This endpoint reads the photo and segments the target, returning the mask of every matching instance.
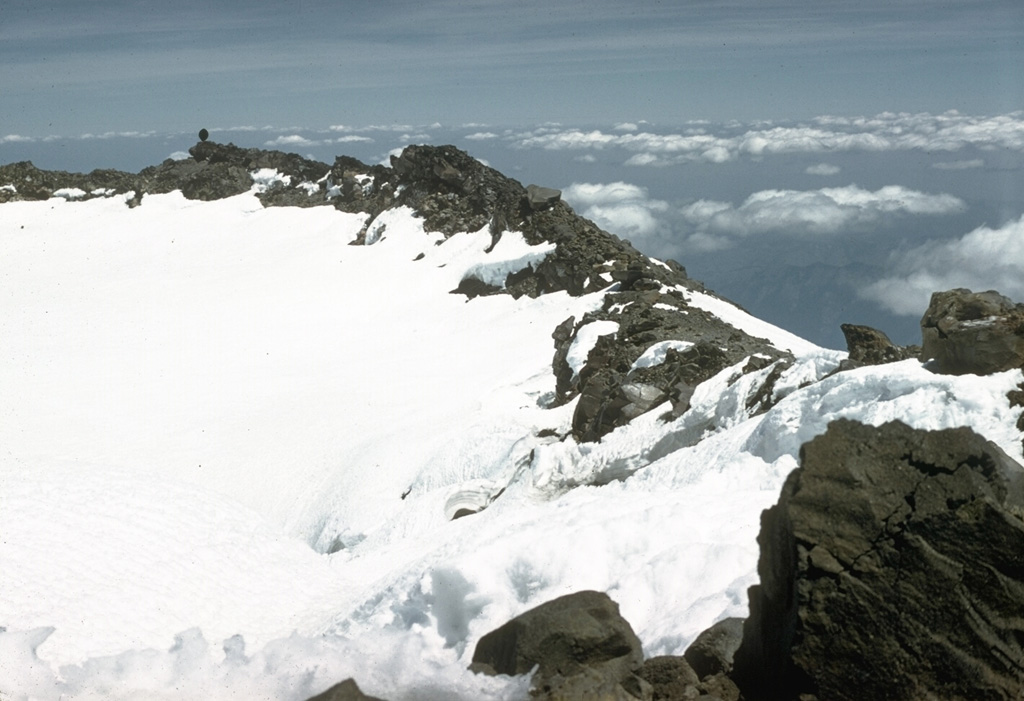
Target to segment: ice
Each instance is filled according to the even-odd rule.
[[[460,698],[526,699],[527,680],[476,676],[466,670],[477,640],[509,618],[559,595],[585,588],[607,591],[621,606],[649,654],[679,654],[702,629],[724,615],[746,615],[746,589],[756,581],[758,519],[797,462],[799,446],[839,416],[877,423],[897,418],[924,429],[968,424],[1021,459],[1020,435],[1005,395],[1023,379],[1019,370],[986,377],[934,375],[914,360],[829,375],[846,354],[818,348],[707,294],[685,291],[688,302],[796,354],[774,384],[775,407],[751,418],[745,400],[779,364],[743,374],[746,359],[698,386],[685,415],[667,422],[658,407],[592,444],[579,444],[569,435],[575,402],[547,409],[554,390],[552,330],[566,318],[602,308],[605,294],[467,297],[450,293],[469,275],[496,284],[550,253],[509,231],[495,245],[488,229],[445,236],[428,232],[406,207],[382,212],[367,229],[366,246],[352,246],[367,217],[323,208],[263,208],[252,192],[213,202],[188,201],[179,193],[147,196],[140,207],[126,208],[125,197],[9,203],[0,206],[0,387],[0,685],[2,699],[307,698],[352,675],[366,692],[391,699]],[[618,331],[615,322],[595,321],[580,328],[568,361],[578,373],[599,336]],[[655,363],[668,346],[656,344],[642,356]]]
[[[668,350],[684,351],[694,345],[693,342],[673,340],[669,340],[656,343],[646,349],[634,362],[630,369],[630,371],[640,368],[652,367],[664,363]]]
[[[489,285],[504,288],[507,276],[529,267],[534,268],[556,249],[554,244],[529,245],[520,232],[511,232],[505,231],[491,251],[478,263],[469,268],[464,277],[478,280]]]
[[[573,372],[574,377],[578,376],[580,372],[586,364],[590,352],[595,346],[601,336],[616,334],[619,328],[618,322],[607,320],[597,320],[584,325],[578,329],[574,338],[567,352],[566,360]]]
[[[288,175],[284,175],[275,169],[271,168],[262,168],[251,172],[250,175],[253,181],[255,191],[259,192],[263,192],[279,184],[287,186],[291,184],[292,176]]]
[[[687,303],[711,313],[735,327],[755,337],[764,338],[781,350],[787,350],[797,355],[820,352],[820,347],[785,330],[756,318],[731,303],[703,292],[682,287],[676,288],[682,292]]]

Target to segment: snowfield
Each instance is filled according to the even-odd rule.
[[[352,675],[366,693],[390,699],[526,699],[529,680],[476,676],[465,670],[480,636],[548,599],[585,588],[609,592],[636,631],[647,655],[680,654],[698,633],[720,617],[746,615],[747,588],[755,583],[760,512],[774,503],[802,445],[840,416],[878,425],[894,418],[927,430],[967,424],[1021,460],[1021,441],[1005,396],[1022,379],[1020,370],[986,377],[934,375],[913,360],[828,375],[846,354],[817,347],[707,294],[686,290],[688,301],[797,355],[774,388],[781,400],[764,415],[746,418],[746,392],[772,368],[743,375],[735,365],[698,387],[688,412],[668,423],[657,408],[590,445],[567,439],[574,405],[547,408],[554,394],[552,330],[567,317],[599,308],[606,292],[573,298],[562,292],[534,299],[450,294],[465,277],[500,286],[508,273],[535,264],[551,251],[509,231],[492,251],[489,231],[430,235],[407,207],[389,210],[372,223],[364,246],[352,246],[365,218],[326,207],[264,209],[252,193],[208,203],[172,194],[148,196],[132,210],[121,196],[75,202],[72,197],[0,205],[0,699],[305,699]],[[617,332],[616,323],[595,322],[570,355],[576,373],[599,335]],[[657,364],[670,346],[659,343],[642,361]],[[461,507],[480,512],[450,521]]]

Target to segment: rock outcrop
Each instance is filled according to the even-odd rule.
[[[935,371],[944,374],[987,374],[1024,367],[1024,304],[1015,304],[1008,298],[993,290],[975,293],[963,288],[933,293],[930,304],[921,321],[922,337],[921,360],[932,360]]]
[[[55,196],[60,196],[76,200],[85,200],[130,192],[136,189],[136,176],[119,171],[106,169],[94,170],[86,174],[41,170],[28,161],[24,161],[0,166],[0,202],[45,200]]]
[[[889,699],[1006,700],[1022,698],[1024,684],[1024,469],[995,445],[966,428],[929,432],[892,422],[876,428],[841,419],[801,449],[801,466],[788,477],[778,503],[762,515],[760,570],[761,583],[750,591],[750,612],[733,674],[748,701]]]
[[[650,688],[636,674],[643,662],[641,644],[629,624],[620,615],[618,605],[602,592],[582,591],[549,601],[517,617],[481,638],[474,652],[472,669],[480,673],[518,675],[525,674],[538,667],[533,679],[533,699],[650,699]]]
[[[624,289],[620,286],[606,296],[601,310],[589,313],[579,320],[568,319],[553,332],[556,351],[552,362],[556,378],[556,401],[563,403],[580,396],[572,421],[573,436],[580,441],[595,441],[617,427],[658,406],[668,403],[667,418],[677,418],[689,409],[691,396],[698,385],[725,369],[750,358],[743,371],[748,372],[761,369],[777,361],[790,362],[793,356],[774,347],[766,340],[753,337],[687,301],[686,295],[679,287],[664,289],[657,278],[636,277],[634,283],[648,279],[659,285],[658,289]],[[580,368],[572,367],[569,357],[591,324],[603,322],[615,330],[599,337]],[[752,416],[770,407],[769,391],[763,398],[751,401],[748,408]],[[689,283],[683,288],[696,289],[696,283]]]
[[[864,366],[884,364],[919,357],[921,349],[917,346],[896,346],[883,332],[868,326],[851,324],[841,324],[841,329],[846,340],[849,356],[840,366],[840,370],[846,370]]]
[[[138,176],[138,192],[158,194],[180,189],[186,198],[201,200],[215,200],[249,191],[254,186],[253,173],[265,169],[278,172],[279,180],[258,195],[264,205],[312,206],[326,204],[322,180],[329,170],[327,165],[289,153],[251,148],[246,149],[230,144],[221,144],[210,141],[202,141],[189,149],[192,159],[164,161],[161,165],[144,169]]]

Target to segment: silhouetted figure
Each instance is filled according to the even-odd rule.
[[[207,129],[203,128],[199,131],[199,139],[204,142],[208,139],[209,135],[209,133]]]

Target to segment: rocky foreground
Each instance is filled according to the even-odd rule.
[[[777,504],[762,515],[759,585],[751,589],[749,618],[722,620],[700,635],[683,656],[645,659],[638,639],[607,594],[585,591],[550,601],[506,623],[478,641],[471,669],[481,674],[533,674],[533,697],[539,699],[685,699],[829,701],[836,699],[1024,699],[1024,468],[997,446],[968,429],[921,431],[895,421],[876,428],[843,419],[801,448],[799,468],[789,475]],[[452,147],[412,146],[386,166],[370,166],[342,156],[329,166],[289,154],[203,142],[192,148],[190,160],[170,161],[135,174],[99,170],[86,175],[40,171],[27,162],[0,167],[0,200],[125,196],[126,206],[137,206],[146,195],[181,190],[187,198],[213,200],[249,191],[256,181],[264,206],[327,206],[368,215],[357,243],[370,244],[388,234],[376,215],[394,207],[408,206],[424,219],[426,228],[446,234],[488,228],[495,245],[506,230],[522,231],[528,243],[555,246],[545,259],[499,281],[468,278],[452,293],[467,295],[610,292],[601,310],[566,320],[553,331],[557,405],[577,399],[571,432],[578,442],[593,442],[656,407],[670,406],[666,419],[684,415],[699,384],[747,358],[741,372],[752,379],[744,410],[750,417],[768,410],[777,399],[772,385],[793,357],[778,345],[735,328],[687,301],[680,288],[711,295],[677,263],[654,261],[574,213],[551,188],[523,186]],[[836,372],[917,357],[936,373],[982,375],[1024,367],[1024,306],[993,292],[938,291],[922,319],[921,347],[897,347],[876,329],[844,324],[850,354]],[[594,322],[614,323],[619,333],[601,335],[583,363],[569,356],[580,331]],[[315,697],[319,701],[368,698],[351,679]],[[657,343],[664,343],[664,362],[644,366],[639,357]],[[1007,397],[1007,412],[1024,409],[1024,384]],[[452,515],[468,516],[485,502]],[[1024,413],[1016,425],[1024,433]]]

